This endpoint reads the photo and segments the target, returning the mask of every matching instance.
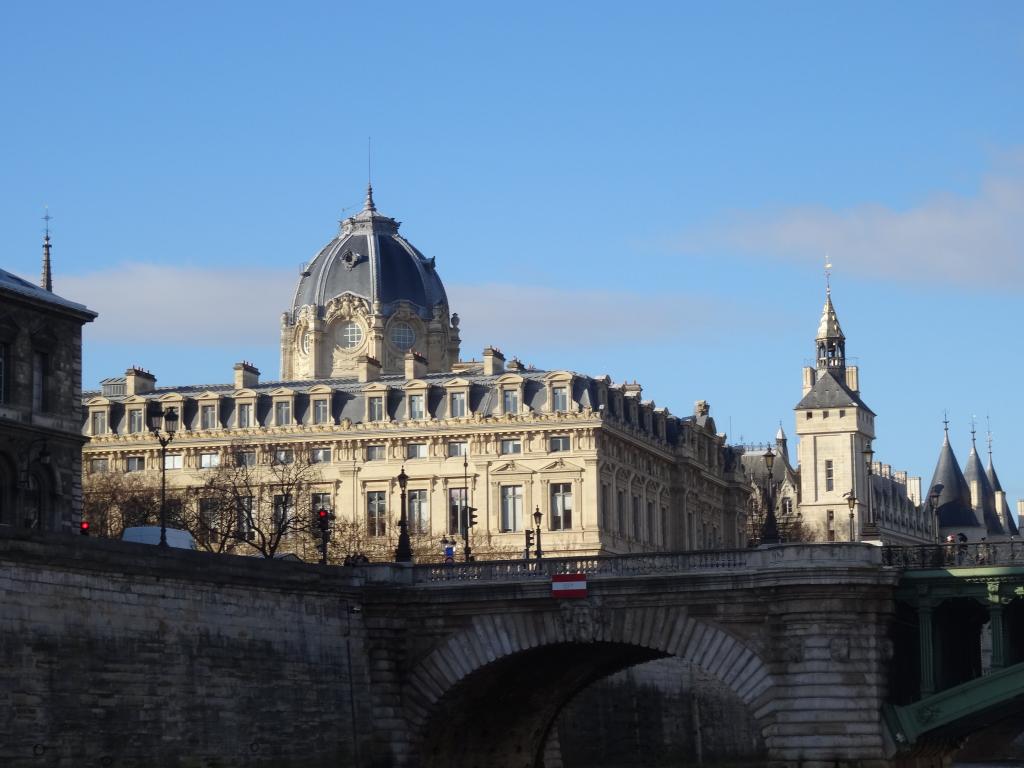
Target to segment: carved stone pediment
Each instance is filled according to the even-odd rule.
[[[541,471],[545,471],[560,470],[576,472],[582,472],[583,468],[577,465],[567,462],[563,459],[559,459],[549,464],[541,467]]]

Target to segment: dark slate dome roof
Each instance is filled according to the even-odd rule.
[[[442,283],[435,270],[434,259],[426,257],[398,233],[400,222],[377,213],[372,196],[372,187],[368,187],[366,202],[362,212],[342,221],[339,234],[324,247],[304,270],[296,289],[292,308],[293,314],[303,306],[315,305],[320,309],[333,298],[348,293],[368,299],[372,307],[379,300],[382,313],[389,314],[397,302],[405,300],[415,305],[421,318],[430,319],[437,304],[447,305],[447,297]]]

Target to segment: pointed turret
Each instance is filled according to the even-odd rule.
[[[43,218],[46,222],[46,227],[43,244],[43,251],[42,268],[40,285],[44,290],[52,292],[51,259],[51,245],[48,222],[51,218],[47,210]]]
[[[980,461],[976,448],[975,430],[972,425],[971,436],[971,449],[964,470],[964,476],[970,494],[972,507],[978,520],[983,522],[988,536],[993,536],[1005,535],[1005,531],[996,512],[994,492]]]
[[[1018,526],[1011,512],[993,463],[992,454],[992,439],[990,431],[988,435],[988,465],[986,471],[986,476],[993,492],[995,504],[995,512],[1008,535],[1015,536],[1019,535]]]
[[[936,512],[939,518],[940,531],[943,536],[963,532],[970,538],[975,540],[986,535],[985,529],[981,526],[972,507],[970,489],[950,445],[947,421],[945,429],[945,434],[935,471],[927,492],[941,485]]]
[[[840,326],[834,307],[831,300],[830,288],[827,288],[825,301],[816,338],[817,348],[817,367],[819,371],[831,370],[842,376],[845,368],[845,337]]]
[[[775,437],[776,449],[784,461],[787,466],[790,466],[790,459],[788,451],[788,442],[780,420],[779,427]]]

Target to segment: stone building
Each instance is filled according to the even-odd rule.
[[[183,503],[201,506],[204,477],[228,463],[244,462],[264,469],[302,454],[310,456],[317,472],[305,499],[276,502],[274,514],[306,516],[323,507],[378,542],[393,534],[400,507],[399,474],[405,470],[410,531],[434,541],[461,534],[469,508],[475,508],[474,548],[509,554],[524,550],[524,531],[540,513],[543,551],[549,555],[744,546],[748,487],[735,450],[718,434],[706,401],[697,402],[693,416],[679,417],[643,398],[641,386],[565,370],[537,371],[489,346],[478,361],[460,359],[459,317],[451,312],[436,266],[399,234],[399,222],[377,212],[370,188],[363,211],[341,223],[341,232],[303,268],[292,305],[281,319],[281,381],[261,382],[260,372],[246,362],[235,365],[233,382],[157,388],[154,375],[134,368],[85,395],[86,470],[160,475],[160,448],[146,426],[152,414],[174,407],[182,418],[165,463],[168,487],[191,490]]]
[[[87,439],[81,435],[81,354],[83,325],[95,318],[97,313],[53,293],[50,263],[50,239],[48,231],[44,239],[42,277],[39,286],[0,269],[0,525],[55,531],[75,529],[81,518],[81,450]]]
[[[781,428],[777,434],[772,471],[775,512],[782,530],[798,522],[803,539],[817,541],[879,540],[890,544],[912,544],[934,540],[934,527],[929,512],[922,504],[920,479],[874,459],[871,444],[875,437],[875,414],[861,398],[858,366],[847,365],[845,340],[828,288],[815,340],[815,366],[803,368],[802,398],[795,407],[798,466],[791,465],[786,437]],[[741,460],[754,488],[752,505],[761,505],[767,471],[763,447],[746,451]],[[849,497],[856,499],[852,511],[849,505]]]

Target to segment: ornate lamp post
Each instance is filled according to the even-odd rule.
[[[855,508],[858,501],[852,489],[846,496],[849,509],[849,541],[855,541]]]
[[[944,488],[944,484],[938,482],[932,489],[929,495],[928,500],[929,506],[932,513],[934,528],[934,536],[936,544],[940,544],[940,523],[938,510],[939,506],[939,499]]]
[[[159,546],[167,548],[166,531],[166,454],[167,445],[174,439],[178,421],[178,414],[177,409],[173,407],[155,412],[151,417],[150,427],[152,433],[161,446],[161,487],[160,510],[160,537]]]
[[[863,527],[865,538],[877,538],[879,535],[874,516],[874,512],[872,507],[873,489],[872,477],[873,473],[873,450],[869,441],[867,442],[863,454],[865,461],[867,488],[863,491],[867,498],[867,519],[866,523]]]
[[[772,471],[775,458],[770,446],[763,456],[767,470],[763,488],[763,499],[766,511],[765,518],[761,533],[761,544],[776,544],[780,543],[778,527],[775,511],[774,486]]]
[[[398,542],[395,554],[395,561],[401,563],[412,562],[412,555],[411,544],[408,531],[407,512],[407,487],[408,477],[404,471],[404,464],[397,478],[400,489],[400,513]]]
[[[532,516],[535,523],[535,534],[536,548],[535,553],[538,560],[542,559],[543,554],[541,544],[541,524],[543,517],[538,504]]]

